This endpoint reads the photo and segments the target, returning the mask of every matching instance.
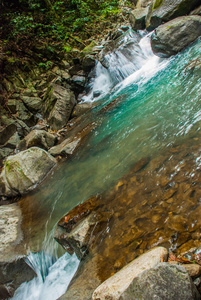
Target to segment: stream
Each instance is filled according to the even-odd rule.
[[[96,77],[91,80],[89,94],[85,96],[84,101],[97,101],[97,105],[93,109],[91,113],[86,113],[86,117],[97,124],[88,137],[87,141],[76,153],[74,157],[59,165],[52,175],[43,182],[39,188],[22,198],[19,202],[23,215],[22,227],[24,234],[24,251],[30,253],[26,261],[34,269],[37,275],[31,282],[22,284],[18,289],[12,299],[56,299],[64,293],[78,267],[79,262],[75,255],[69,256],[53,238],[55,226],[61,217],[77,205],[90,197],[110,190],[120,178],[129,172],[131,167],[141,159],[145,157],[154,160],[176,145],[188,144],[189,149],[199,143],[201,127],[201,105],[200,101],[201,89],[201,58],[200,51],[201,39],[177,55],[168,59],[161,59],[152,54],[150,43],[150,37],[143,32],[135,33],[130,30],[118,40],[116,49],[105,54],[104,63],[108,68],[104,68],[99,62],[96,67]],[[200,165],[200,154],[197,150],[196,162],[198,170]],[[194,144],[188,141],[193,137]]]

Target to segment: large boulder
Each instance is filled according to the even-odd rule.
[[[24,253],[19,253],[15,247],[21,242],[23,236],[20,225],[22,217],[20,207],[16,204],[6,205],[0,206],[0,238],[1,242],[0,245],[0,299],[7,299],[13,296],[15,290],[22,282],[31,280],[35,275],[34,271],[26,264],[25,259]]]
[[[70,117],[73,109],[76,103],[75,97],[73,92],[61,86],[56,84],[52,84],[47,91],[44,99],[45,101],[44,107],[45,111],[45,113],[48,117],[48,122],[52,127],[55,130],[61,129],[66,124]]]
[[[154,53],[155,54],[160,57],[168,57],[175,54],[179,52],[186,47],[191,43],[197,39],[201,34],[201,16],[186,16],[184,17],[179,17],[160,26],[156,29],[152,35],[151,40],[151,46]]]
[[[0,176],[0,195],[9,196],[21,195],[33,189],[38,183],[42,181],[51,170],[56,164],[56,160],[49,153],[42,149],[36,147],[32,147],[15,155],[8,157],[5,163]]]
[[[155,28],[163,23],[171,20],[175,18],[180,16],[184,16],[190,13],[190,11],[196,7],[200,2],[200,0],[171,0],[173,1],[165,0],[155,0],[153,3],[152,12],[152,16],[150,22],[150,27]]]
[[[133,29],[143,29],[148,27],[151,29],[153,29],[165,22],[167,22],[175,18],[180,16],[184,16],[190,13],[192,9],[193,9],[199,4],[199,0],[175,0],[171,1],[167,0],[139,0],[134,10],[130,12],[129,20],[131,25]]]
[[[161,263],[156,266],[150,269],[145,271],[135,278],[127,289],[123,293],[119,299],[124,300],[144,299],[149,300],[156,299],[161,300],[165,299],[167,300],[171,300],[175,299],[180,300],[186,299],[191,300],[197,300],[201,298],[198,292],[189,275],[183,266],[175,265],[171,265],[167,263]],[[112,299],[118,299],[116,298],[109,298]],[[100,299],[106,299],[105,297]]]
[[[52,134],[44,130],[40,130],[37,129],[33,130],[20,142],[20,143],[18,147],[20,150],[24,150],[34,146],[42,148],[46,150],[50,149],[49,148],[54,146],[57,140],[57,136],[54,134]]]
[[[93,300],[104,299],[118,300],[119,299],[126,299],[128,298],[121,298],[121,296],[129,287],[135,278],[137,278],[142,272],[151,268],[155,266],[161,262],[161,259],[167,260],[168,252],[166,248],[161,247],[157,247],[146,253],[142,255],[127,265],[125,267],[102,283],[94,292],[92,298]],[[135,299],[134,297],[128,299]]]

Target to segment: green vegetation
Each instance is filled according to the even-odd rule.
[[[3,17],[0,23],[0,28],[1,40],[5,41],[15,40],[19,44],[26,40],[26,41],[34,39],[38,40],[51,40],[55,42],[67,40],[71,42],[74,35],[79,34],[79,37],[85,39],[90,37],[91,33],[97,33],[97,23],[101,21],[104,22],[111,20],[111,17],[119,13],[118,6],[119,0],[106,0],[108,1],[100,0],[62,0],[58,1],[54,0],[20,0],[16,1],[12,0],[10,4],[6,6],[6,1],[1,1],[0,5],[4,10]]]

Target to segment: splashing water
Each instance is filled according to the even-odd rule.
[[[37,276],[32,281],[23,283],[16,291],[14,295],[13,300],[45,300],[43,299],[53,300],[57,299],[63,294],[64,294],[73,276],[77,269],[79,262],[75,254],[71,256],[67,253],[65,254],[57,260],[51,256],[46,254],[42,252],[43,253],[30,254],[27,258],[27,262],[32,268],[36,272]]]

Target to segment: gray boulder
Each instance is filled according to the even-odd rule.
[[[33,147],[12,156],[9,156],[5,162],[4,166],[0,175],[0,195],[9,196],[22,195],[36,187],[37,184],[42,181],[51,170],[56,164],[56,161],[49,153],[42,149],[35,147]]]
[[[83,70],[88,73],[89,71],[90,73],[91,69],[95,67],[96,61],[94,57],[95,56],[87,55],[83,58],[82,64]]]
[[[16,249],[16,247],[21,241],[23,236],[20,225],[22,216],[21,215],[21,210],[17,204],[12,204],[8,205],[4,205],[0,207],[0,241],[1,239],[0,248],[0,299],[7,299],[13,296],[15,290],[22,282],[31,280],[35,275],[34,271],[27,265],[24,259],[25,257],[23,253],[19,253]]]
[[[72,117],[78,117],[82,115],[86,112],[90,110],[92,107],[92,103],[90,102],[86,102],[82,103],[78,103],[74,108],[72,113]]]
[[[129,288],[133,281],[141,275],[144,271],[149,269],[157,265],[161,262],[161,257],[166,262],[168,253],[167,249],[162,247],[158,247],[151,250],[134,260],[114,275],[102,283],[93,293],[92,300],[96,300],[101,299],[101,300],[108,299],[114,300],[125,299],[135,299],[133,294],[133,298],[120,298]],[[139,299],[144,299],[143,297]]]
[[[55,130],[61,129],[66,124],[70,117],[73,109],[76,103],[75,97],[73,92],[61,86],[56,84],[52,84],[47,91],[45,97],[45,114],[49,116],[48,118],[48,122],[52,127]]]
[[[184,17],[179,17],[160,26],[156,29],[152,35],[151,40],[151,46],[154,53],[155,54],[160,57],[168,57],[175,54],[179,52],[186,47],[191,43],[197,39],[201,34],[201,16],[186,16]]]
[[[150,22],[150,26],[154,28],[155,28],[163,23],[171,20],[175,18],[180,16],[184,16],[190,13],[190,11],[196,7],[200,2],[200,0],[171,0],[173,1],[165,0],[155,0],[153,3],[152,12],[152,16]]]
[[[132,300],[136,299],[149,300],[155,299],[160,300],[175,300],[173,299],[182,300],[197,300],[201,298],[197,290],[185,268],[179,265],[171,265],[167,263],[161,263],[156,266],[150,269],[145,271],[135,278],[129,286],[123,293],[119,299],[122,300]],[[114,299],[113,297],[109,299]]]
[[[41,98],[37,97],[21,96],[22,100],[27,108],[32,112],[35,113],[41,111],[42,106],[42,102]]]
[[[62,142],[62,143],[58,145],[53,147],[48,151],[51,155],[56,156],[58,155],[65,156],[73,155],[76,150],[79,146],[81,141],[81,138],[76,138],[72,140],[71,138],[67,138],[67,139]]]
[[[48,132],[44,130],[40,130],[37,129],[33,130],[22,140],[18,146],[18,147],[20,150],[24,150],[34,146],[42,148],[46,150],[50,149],[49,148],[54,146],[57,140],[57,136]]]

